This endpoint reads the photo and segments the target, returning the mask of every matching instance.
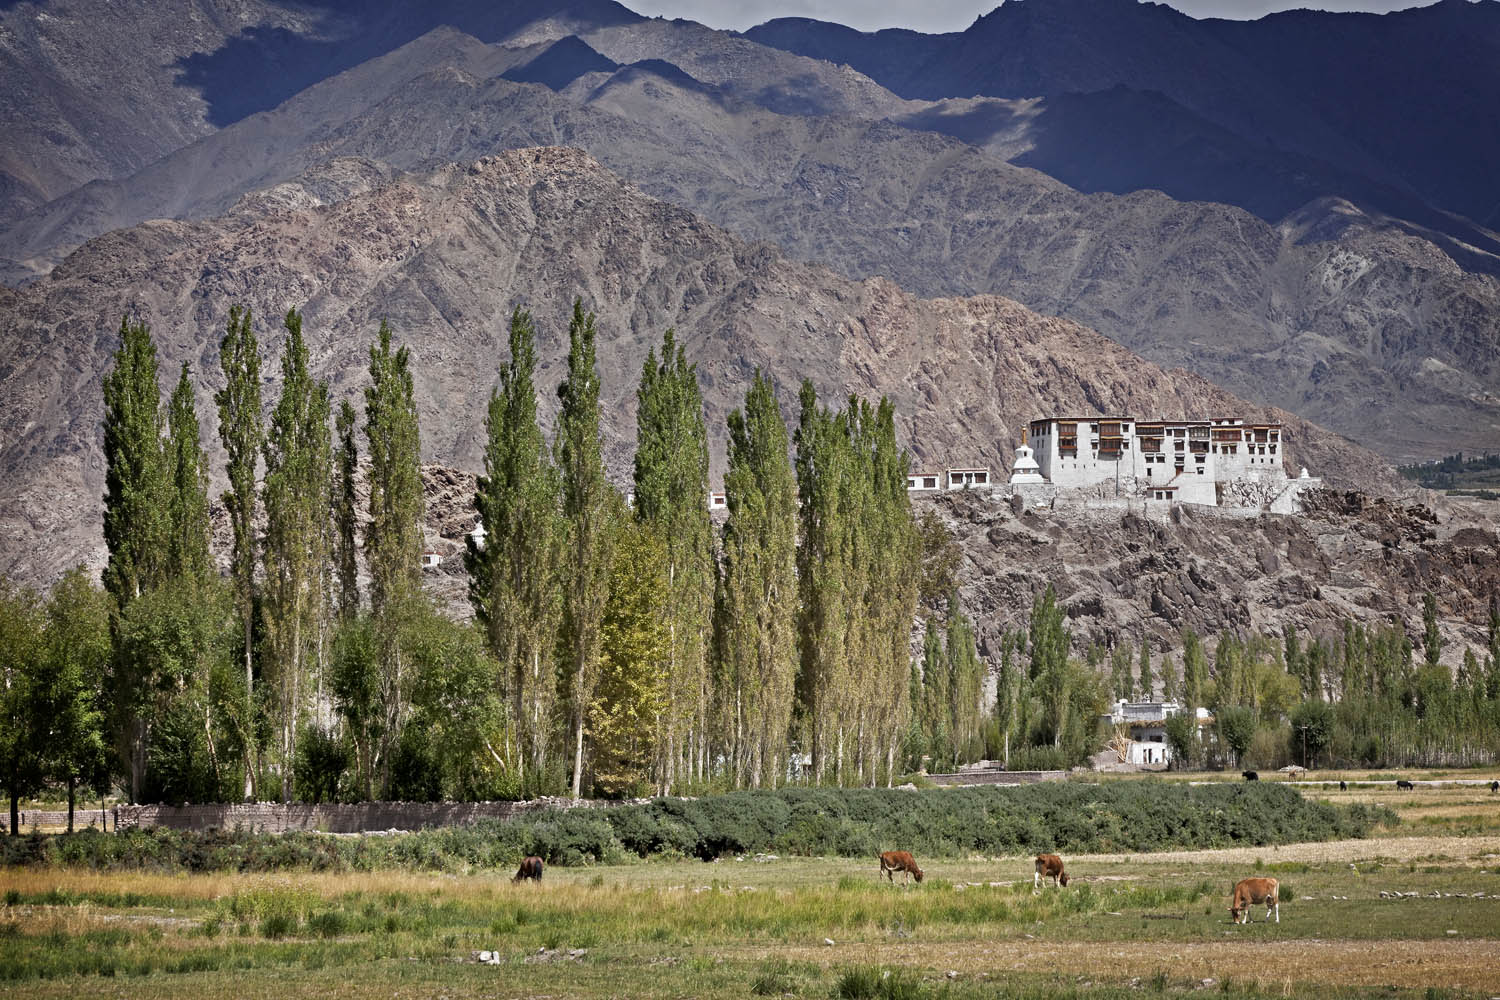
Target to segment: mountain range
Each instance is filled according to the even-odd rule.
[[[614,3],[277,4],[175,0],[128,19],[102,0],[14,5],[0,11],[0,124],[0,276],[14,285],[39,278],[90,237],[153,218],[211,219],[256,190],[320,172],[331,158],[358,157],[382,177],[546,143],[578,146],[651,195],[689,209],[747,239],[768,241],[855,279],[880,275],[924,296],[999,294],[1087,325],[1158,364],[1186,367],[1257,403],[1284,407],[1401,461],[1494,446],[1500,435],[1500,239],[1486,225],[1482,160],[1499,146],[1491,46],[1500,3],[1445,4],[1396,16],[1280,15],[1252,23],[1197,21],[1156,5],[1113,0],[1012,0],[961,34],[859,33],[824,23],[775,21],[739,36],[687,22],[644,19]],[[112,45],[155,39],[145,67],[105,58]],[[1442,51],[1473,55],[1430,73]],[[1288,38],[1324,39],[1318,52]]]

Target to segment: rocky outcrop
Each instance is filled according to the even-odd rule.
[[[383,317],[412,349],[425,458],[469,471],[481,467],[484,407],[502,361],[510,310],[523,305],[537,317],[541,413],[549,431],[566,348],[566,319],[576,296],[598,314],[606,455],[617,482],[629,477],[639,367],[667,327],[675,327],[703,386],[715,479],[722,475],[726,416],[739,403],[757,366],[770,373],[790,420],[800,380],[810,377],[824,399],[888,395],[896,405],[901,437],[922,464],[1005,466],[1027,420],[1048,412],[1228,413],[1286,421],[1289,458],[1346,485],[1380,490],[1393,484],[1378,457],[1287,413],[1248,404],[1194,374],[1156,367],[1076,323],[1040,315],[999,296],[922,300],[881,279],[857,282],[737,239],[683,210],[648,198],[575,149],[522,150],[377,186],[325,206],[296,186],[273,189],[231,215],[199,223],[157,221],[98,237],[68,259],[46,280],[0,295],[0,538],[0,571],[44,583],[73,562],[100,562],[100,383],[115,348],[120,315],[129,313],[151,324],[166,380],[187,360],[200,380],[199,409],[217,478],[223,465],[208,394],[219,385],[217,345],[230,304],[251,306],[271,373],[283,343],[277,320],[288,307],[302,307],[314,370],[332,383],[334,403],[363,389],[368,344]],[[369,178],[356,162],[346,176]]]

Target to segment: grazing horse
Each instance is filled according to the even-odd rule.
[[[907,884],[910,877],[914,877],[917,883],[921,883],[923,879],[923,872],[917,865],[911,853],[907,851],[889,851],[878,854],[881,874],[885,875],[889,881],[894,882],[894,871],[903,871],[903,885]]]
[[[1251,922],[1249,910],[1252,905],[1263,903],[1267,906],[1266,920],[1270,921],[1274,912],[1275,922],[1279,924],[1279,881],[1274,878],[1257,877],[1244,879],[1235,884],[1230,908],[1232,923],[1239,924],[1241,915],[1245,917],[1244,922]]]
[[[542,880],[544,865],[542,859],[536,856],[528,856],[522,861],[518,870],[511,881],[518,882],[525,880],[534,880],[538,882]]]
[[[1055,854],[1040,854],[1035,857],[1035,870],[1033,888],[1034,893],[1038,892],[1045,878],[1052,878],[1057,887],[1065,887],[1070,880],[1064,869],[1064,864],[1061,858]]]

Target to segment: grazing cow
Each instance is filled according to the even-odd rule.
[[[903,872],[903,885],[907,884],[910,877],[914,877],[917,883],[921,883],[923,879],[923,872],[917,865],[911,853],[906,851],[888,851],[878,854],[881,874],[885,875],[889,881],[894,882],[894,872],[899,871]]]
[[[1340,780],[1339,787],[1341,791],[1347,791],[1347,784],[1345,780]]]
[[[1257,772],[1252,770],[1248,770],[1241,773],[1245,781],[1258,781],[1259,777]]]
[[[540,882],[542,878],[544,865],[542,859],[536,856],[529,856],[524,858],[512,881],[517,882],[525,880],[534,880]]]
[[[1399,779],[1395,782],[1398,789],[1403,790],[1414,790],[1414,784],[1409,780],[1403,779]]]
[[[1492,780],[1489,786],[1491,792],[1494,793],[1500,792],[1500,780]]]
[[[1040,854],[1035,857],[1035,869],[1033,891],[1038,892],[1045,878],[1053,878],[1055,886],[1064,887],[1069,883],[1069,877],[1064,870],[1064,864],[1061,858],[1055,854]]]
[[[1245,918],[1244,922],[1251,922],[1250,909],[1252,905],[1264,903],[1267,907],[1267,922],[1275,915],[1275,922],[1279,924],[1279,884],[1276,878],[1257,877],[1244,879],[1235,884],[1230,908],[1232,923],[1239,924],[1241,913]]]

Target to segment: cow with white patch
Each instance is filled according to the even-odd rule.
[[[1053,854],[1040,854],[1035,857],[1035,870],[1033,888],[1034,893],[1039,892],[1044,880],[1048,878],[1054,879],[1054,886],[1064,887],[1069,883],[1069,878],[1064,869],[1064,864],[1060,856]]]
[[[1267,907],[1267,922],[1274,916],[1275,922],[1279,924],[1279,882],[1276,878],[1257,877],[1240,880],[1234,887],[1230,910],[1232,922],[1236,924],[1251,922],[1250,907],[1264,903]],[[1245,920],[1239,919],[1243,913]]]

